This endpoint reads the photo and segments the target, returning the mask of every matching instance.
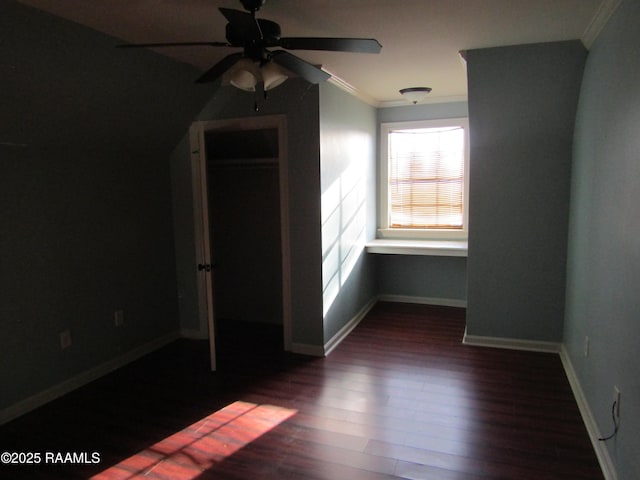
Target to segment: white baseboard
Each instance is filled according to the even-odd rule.
[[[366,305],[324,345],[324,356],[328,356],[351,332],[362,320],[377,302],[377,298],[372,298]]]
[[[561,344],[558,342],[538,341],[518,339],[495,337],[468,335],[465,327],[462,343],[466,345],[475,346],[530,351],[553,353],[560,353]]]
[[[39,407],[87,384],[156,350],[179,338],[178,332],[173,332],[138,347],[120,356],[94,367],[34,395],[18,402],[0,411],[0,425],[4,424]]]
[[[583,391],[565,346],[563,344],[559,353],[566,374],[586,428],[597,457],[606,480],[617,480],[618,478],[614,464],[604,443],[598,440],[601,436],[600,432],[585,395]]]
[[[410,296],[402,295],[382,294],[377,297],[378,301],[402,303],[406,303],[423,304],[439,306],[445,306],[463,308],[467,307],[467,300],[445,298],[431,297]]]
[[[321,357],[329,355],[348,335],[362,320],[378,301],[402,303],[408,303],[465,308],[467,304],[466,300],[398,295],[391,295],[383,294],[371,299],[360,311],[327,342],[322,346],[298,343],[292,343],[291,350],[294,353],[305,355]]]
[[[462,344],[477,346],[554,353],[559,354],[564,369],[583,420],[604,476],[606,480],[618,480],[614,464],[604,443],[599,441],[601,434],[583,391],[568,354],[564,345],[560,343],[535,341],[505,338],[490,337],[467,335],[466,328]]]

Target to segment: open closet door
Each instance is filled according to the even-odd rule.
[[[281,299],[282,307],[280,312],[283,335],[284,350],[292,350],[290,263],[287,146],[286,121],[284,115],[273,115],[234,119],[196,122],[191,127],[190,134],[194,221],[195,251],[200,329],[203,333],[208,330],[210,346],[211,369],[216,370],[216,317],[214,307],[217,303],[214,297],[216,277],[212,251],[212,226],[209,170],[212,162],[207,151],[207,139],[223,136],[233,137],[234,133],[266,130],[276,132],[278,148],[277,157],[272,159],[279,188],[277,200],[279,211],[280,266]],[[257,164],[263,164],[265,159],[258,159]],[[218,167],[225,164],[218,159]],[[221,268],[219,275],[221,279],[223,273]],[[219,306],[225,306],[223,301]]]
[[[202,123],[196,123],[190,127],[190,137],[193,197],[195,253],[197,274],[198,308],[200,329],[208,331],[210,354],[210,366],[212,371],[216,371],[216,356],[215,317],[213,293],[213,268],[211,260],[208,203],[207,168],[204,138],[204,129]]]

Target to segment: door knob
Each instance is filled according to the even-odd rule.
[[[212,269],[212,265],[210,264],[198,264],[198,270],[201,271],[210,272]]]

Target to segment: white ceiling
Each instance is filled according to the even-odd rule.
[[[617,4],[616,0],[306,0],[268,0],[256,16],[280,23],[283,37],[307,36],[375,38],[384,46],[380,55],[366,54],[306,51],[297,50],[293,53],[337,76],[362,99],[376,106],[389,106],[403,102],[398,89],[413,86],[428,86],[433,88],[428,101],[439,102],[466,99],[466,70],[458,52],[476,48],[573,39],[581,39],[588,47]],[[218,6],[242,10],[242,4],[237,0],[19,0],[19,1],[132,43],[183,41],[224,41],[225,18],[218,12]],[[205,70],[236,49],[207,47],[161,48],[161,53]]]

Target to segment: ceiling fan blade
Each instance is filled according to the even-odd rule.
[[[164,43],[154,43],[132,44],[125,44],[117,45],[118,48],[138,48],[161,47],[170,47],[193,46],[202,46],[225,47],[232,46],[225,42],[166,42]]]
[[[374,39],[352,38],[332,38],[295,37],[291,38],[280,38],[279,45],[287,49],[321,50],[332,51],[338,51],[362,53],[380,53],[382,47],[378,41]]]
[[[220,7],[219,10],[231,25],[239,31],[245,40],[255,40],[261,38],[262,34],[258,24],[255,18],[252,14],[233,9],[225,8]]]
[[[288,70],[300,76],[311,83],[319,83],[326,80],[332,76],[314,65],[307,62],[283,50],[277,50],[271,53],[271,60]]]
[[[196,83],[203,83],[212,82],[223,75],[226,71],[236,63],[244,55],[241,53],[235,53],[229,55],[225,57],[208,70],[196,80]]]

